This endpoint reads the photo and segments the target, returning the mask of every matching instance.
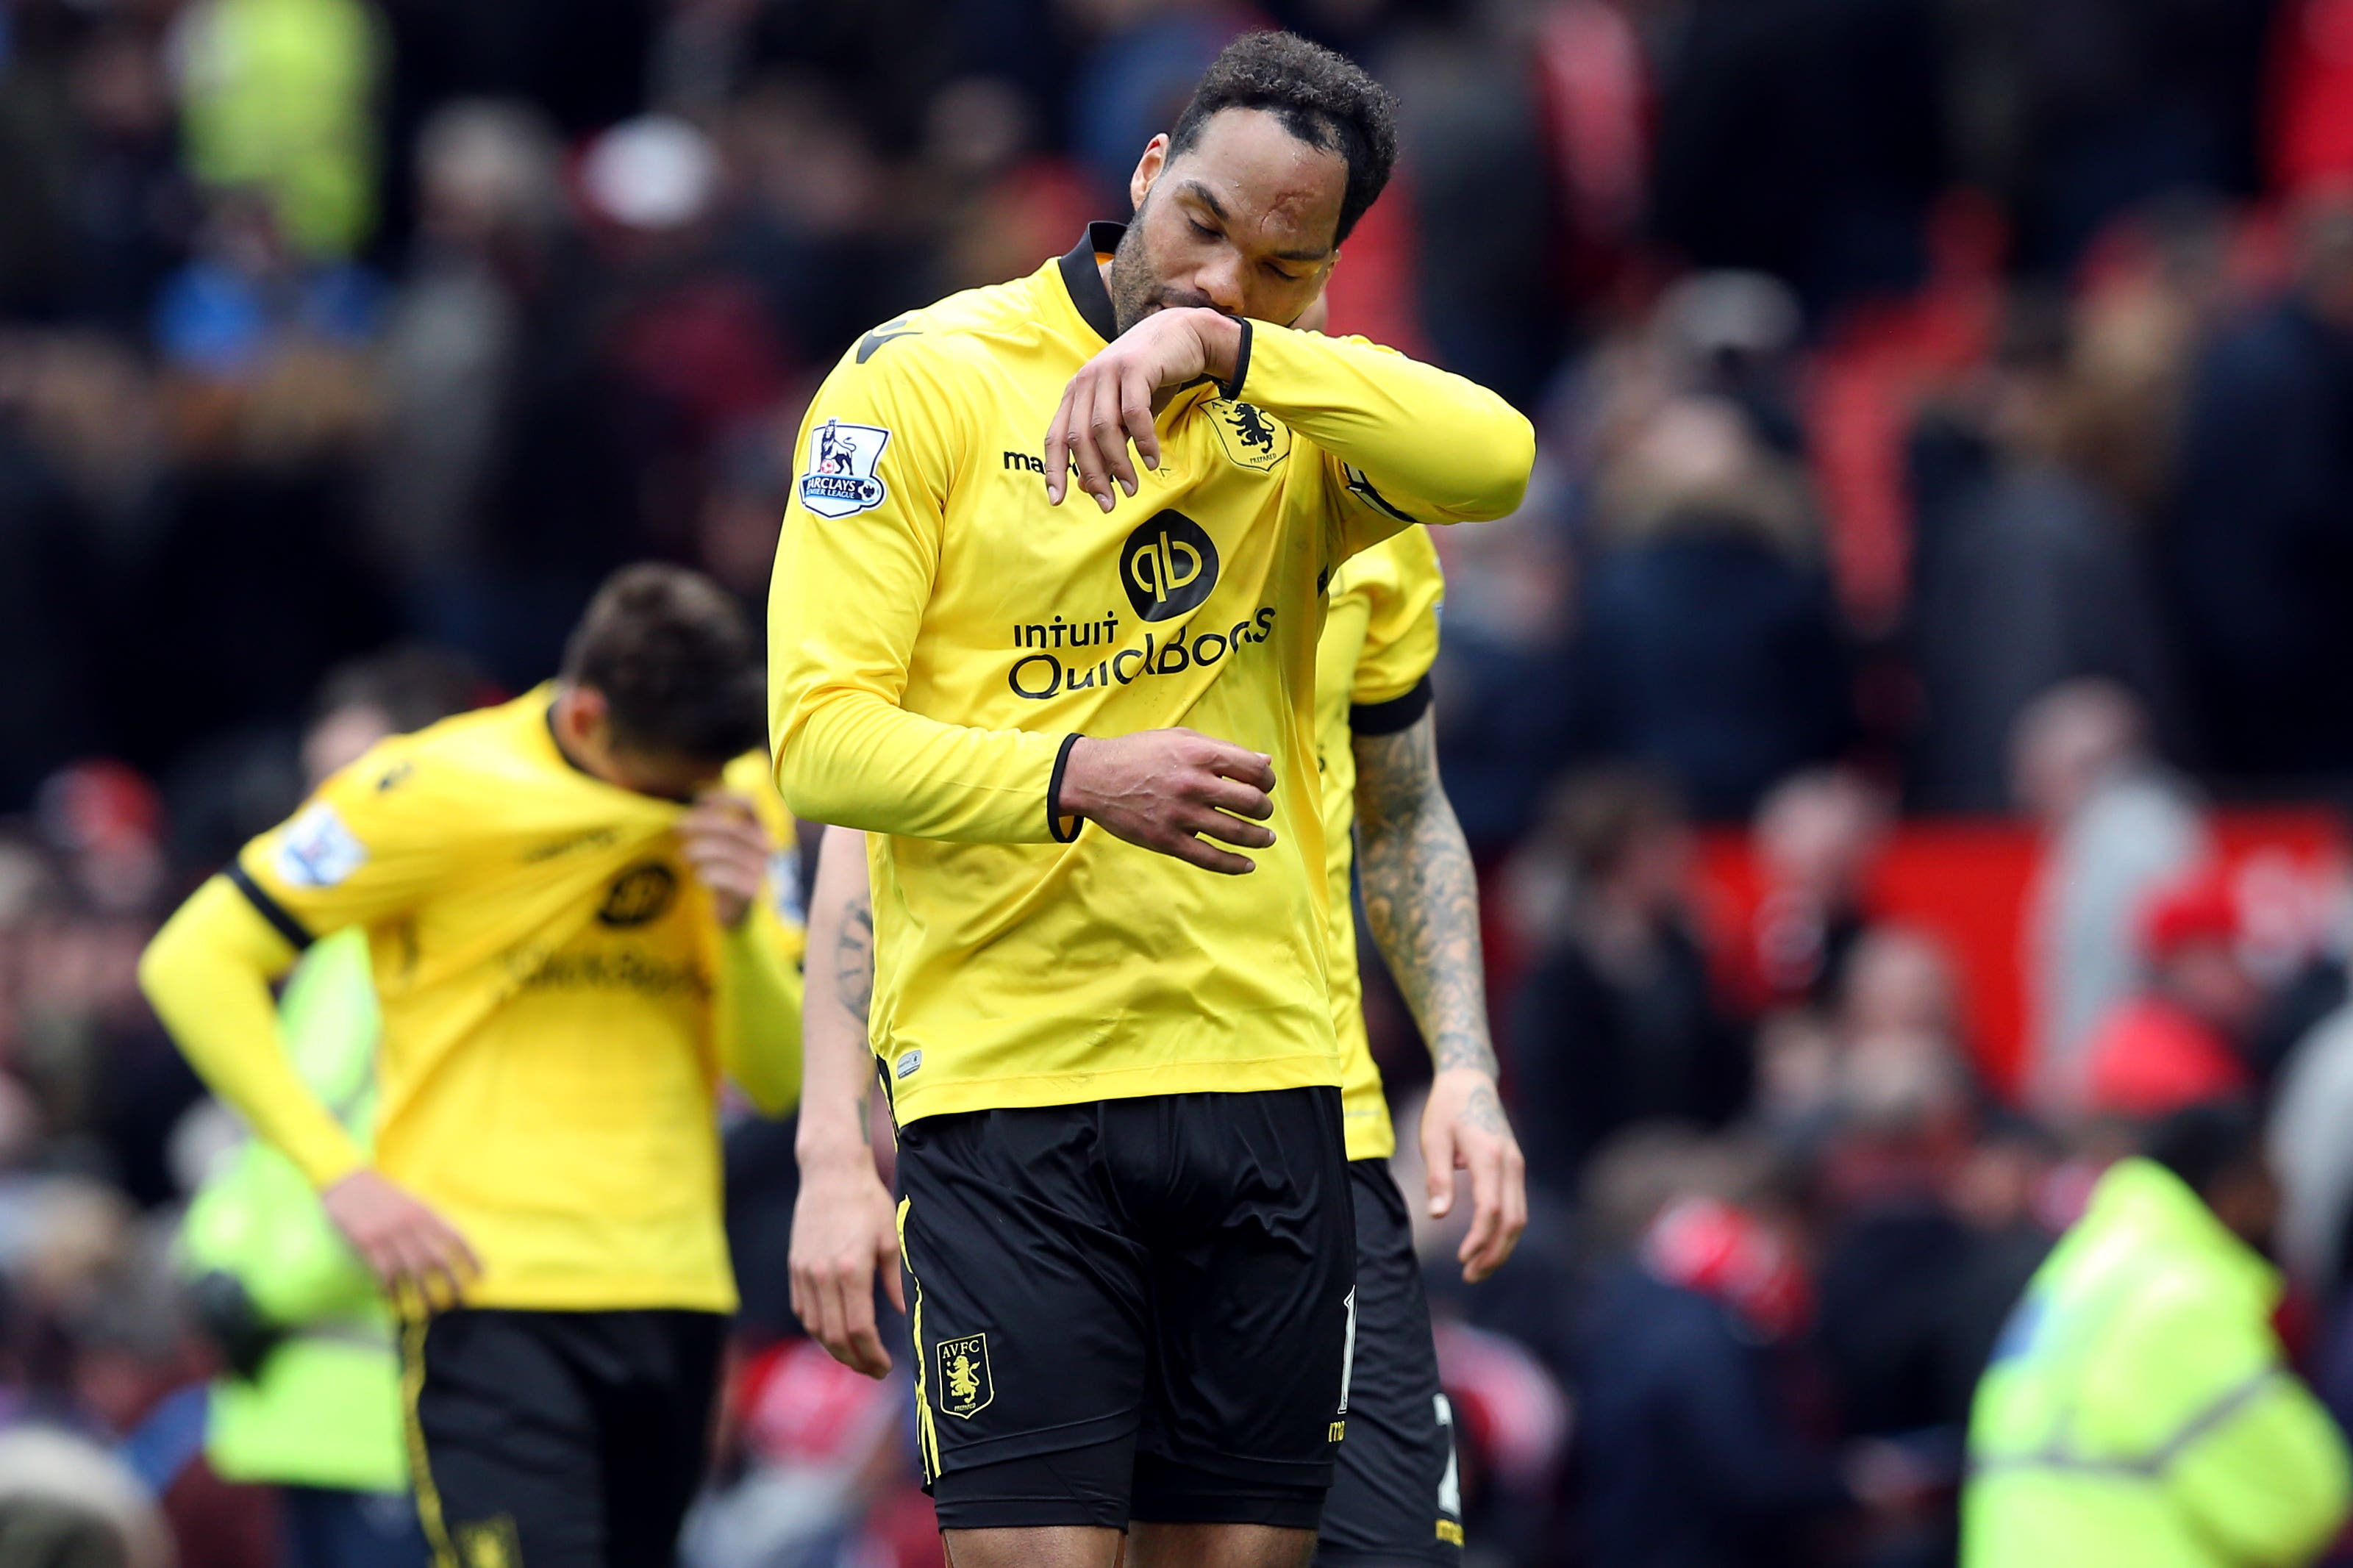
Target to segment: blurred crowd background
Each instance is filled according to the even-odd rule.
[[[2194,1100],[2261,1096],[2286,1190],[2287,1338],[2321,1391],[2353,1416],[2353,1141],[2346,831],[2353,740],[2353,0],[0,0],[0,1429],[38,1418],[87,1451],[14,1458],[120,1510],[142,1563],[265,1568],[280,1549],[272,1500],[206,1467],[202,1387],[222,1363],[174,1289],[181,1208],[234,1138],[137,996],[134,958],[170,902],[292,805],[342,726],[396,718],[382,658],[483,700],[544,678],[593,584],[626,560],[684,560],[759,603],[809,390],[858,333],[951,289],[1023,274],[1124,203],[1132,161],[1234,32],[1277,23],[1353,52],[1402,99],[1405,163],[1335,276],[1332,320],[1498,387],[1538,423],[1538,480],[1516,519],[1451,534],[1439,712],[1447,779],[1485,874],[1495,1026],[1536,1195],[1529,1237],[1501,1280],[1465,1291],[1428,1237],[1476,1565],[1947,1563],[1968,1394],[2019,1288],[2138,1122]],[[695,1566],[937,1563],[900,1388],[865,1384],[798,1339],[783,1302],[791,1134],[749,1122],[730,1136],[746,1312],[715,1491],[689,1534]],[[1375,1035],[1401,1099],[1427,1071],[1393,991],[1373,986]],[[1704,1413],[1719,1443],[1644,1447],[1661,1401]]]

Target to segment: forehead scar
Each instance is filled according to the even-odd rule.
[[[1198,177],[1185,180],[1181,188],[1221,221],[1230,223],[1231,216],[1212,192]],[[1314,193],[1296,190],[1282,193],[1271,206],[1266,217],[1308,205],[1315,200]],[[1327,247],[1280,250],[1272,253],[1277,258],[1303,262],[1314,262],[1325,259],[1331,252]],[[1266,219],[1261,217],[1260,227],[1265,226]]]

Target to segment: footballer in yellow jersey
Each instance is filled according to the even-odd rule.
[[[1494,518],[1518,505],[1534,452],[1526,420],[1471,383],[1366,343],[1293,330],[1395,155],[1388,97],[1348,61],[1285,34],[1255,34],[1221,54],[1169,135],[1153,139],[1131,184],[1137,214],[1021,281],[961,295],[881,328],[845,357],[813,401],[771,597],[771,737],[785,799],[805,818],[867,830],[877,940],[872,1026],[899,1127],[900,1238],[911,1294],[925,1476],[957,1562],[1112,1562],[1132,1520],[1145,1556],[1293,1562],[1314,1528],[1345,1424],[1354,1249],[1328,980],[1330,918],[1314,767],[1314,648],[1333,572],[1409,523]]]
[[[1356,1237],[1356,1345],[1347,1430],[1321,1519],[1319,1563],[1453,1562],[1462,1542],[1451,1415],[1442,1394],[1406,1205],[1387,1168],[1395,1139],[1360,1008],[1351,871],[1360,859],[1375,938],[1430,1043],[1437,1072],[1422,1128],[1434,1209],[1451,1209],[1457,1165],[1470,1172],[1475,1219],[1461,1253],[1468,1279],[1484,1278],[1507,1256],[1525,1221],[1524,1165],[1498,1101],[1482,982],[1475,880],[1463,838],[1437,776],[1429,671],[1437,651],[1442,575],[1426,531],[1415,527],[1352,559],[1335,578],[1317,657],[1318,749],[1333,903],[1334,1016],[1345,1054],[1344,1093]],[[866,1024],[873,978],[871,908],[860,836],[835,828],[825,836],[809,907],[812,960],[806,993],[804,1133],[818,1144],[847,1118],[861,1124],[873,1072]],[[801,1191],[794,1238],[794,1305],[811,1332],[845,1363],[878,1376],[891,1368],[871,1306],[878,1267],[896,1288],[892,1205],[870,1161],[828,1168],[820,1154]]]
[[[1387,1168],[1395,1138],[1361,1014],[1350,884],[1359,861],[1375,938],[1430,1041],[1438,1070],[1422,1128],[1434,1209],[1451,1207],[1457,1165],[1470,1172],[1475,1219],[1461,1253],[1467,1278],[1483,1278],[1508,1254],[1525,1221],[1524,1165],[1497,1100],[1481,977],[1475,880],[1461,832],[1437,778],[1428,672],[1436,653],[1441,578],[1427,533],[1416,527],[1352,559],[1335,578],[1317,657],[1318,749],[1333,903],[1334,1013],[1345,1056],[1344,1088],[1356,1246],[1355,1352],[1346,1432],[1320,1521],[1320,1563],[1454,1562],[1463,1542],[1450,1410],[1442,1394],[1406,1205]],[[836,829],[826,834],[809,907],[813,958],[806,993],[804,1134],[818,1149],[801,1192],[794,1235],[793,1300],[807,1327],[844,1363],[878,1376],[890,1369],[871,1305],[877,1268],[897,1287],[892,1205],[870,1160],[828,1165],[822,1142],[862,1122],[872,1068],[866,1026],[873,977],[871,908],[860,836]]]
[[[778,876],[791,837],[763,755],[742,751],[759,733],[759,676],[750,626],[716,585],[674,567],[625,569],[602,589],[572,638],[562,679],[510,702],[385,741],[327,780],[290,820],[253,841],[167,922],[142,962],[142,978],[158,1012],[208,1084],[319,1185],[329,1215],[402,1302],[413,1464],[427,1543],[449,1568],[491,1559],[581,1568],[668,1560],[699,1477],[725,1319],[736,1300],[723,1227],[717,1094],[724,1074],[772,1113],[793,1103],[798,1073],[799,914]],[[352,927],[366,932],[382,1018],[372,1157],[295,1072],[284,1049],[268,988],[311,941]]]
[[[1452,1208],[1458,1166],[1468,1173],[1473,1219],[1460,1253],[1466,1279],[1482,1279],[1507,1258],[1525,1223],[1525,1164],[1500,1104],[1483,994],[1476,881],[1464,837],[1438,776],[1429,669],[1437,653],[1442,575],[1426,531],[1415,527],[1354,558],[1335,576],[1318,657],[1317,719],[1333,917],[1333,1009],[1345,1056],[1344,1099],[1356,1227],[1356,1345],[1348,1429],[1322,1519],[1316,1562],[1329,1565],[1459,1561],[1463,1540],[1451,1410],[1443,1394],[1406,1200],[1387,1167],[1396,1142],[1362,1015],[1350,878],[1361,888],[1368,929],[1426,1037],[1436,1068],[1419,1132],[1434,1215]]]

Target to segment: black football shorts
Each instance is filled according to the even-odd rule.
[[[1250,1093],[1200,1093],[930,1116],[900,1130],[901,1237],[908,1280],[924,1476],[944,1529],[1229,1522],[1314,1530],[1343,1434],[1356,1247],[1338,1089],[1315,1088]]]
[[[1360,1160],[1351,1165],[1356,1244],[1356,1327],[1345,1434],[1323,1514],[1315,1560],[1320,1568],[1358,1568],[1400,1563],[1459,1564],[1463,1537],[1451,1413],[1442,1391],[1407,1204],[1383,1160]]]
[[[548,1310],[460,1309],[403,1327],[404,1388],[418,1508],[435,1568],[659,1568],[673,1562],[680,1526],[702,1479],[727,1320],[715,1313],[676,1310]]]

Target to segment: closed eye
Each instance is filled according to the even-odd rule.
[[[1205,238],[1218,238],[1218,231],[1194,218],[1188,216],[1187,220],[1194,233]]]

